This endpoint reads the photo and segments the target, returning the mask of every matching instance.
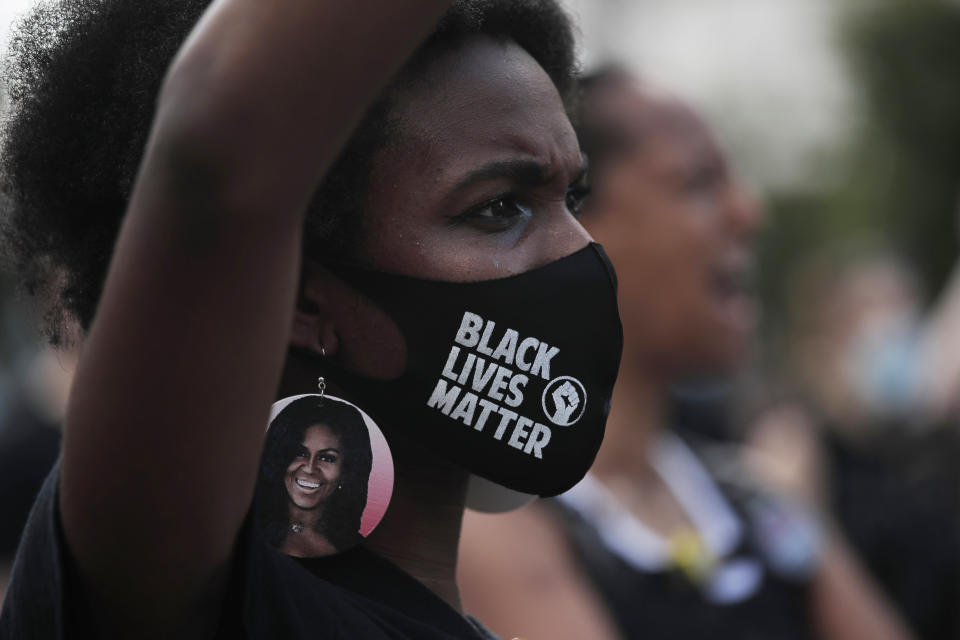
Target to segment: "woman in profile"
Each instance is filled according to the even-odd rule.
[[[293,401],[281,410],[268,430],[258,481],[258,489],[254,504],[258,521],[268,541],[286,554],[301,557],[323,556],[351,547],[361,539],[360,531],[361,519],[367,500],[367,489],[372,463],[370,440],[366,425],[357,409],[339,401],[308,396]]]
[[[79,323],[84,343],[66,414],[61,459],[43,487],[23,537],[0,620],[0,638],[223,638],[476,640],[491,635],[463,614],[455,578],[456,550],[471,473],[527,493],[557,493],[583,476],[599,444],[621,349],[613,276],[605,255],[576,220],[585,164],[565,108],[576,68],[571,24],[555,0],[213,0],[58,0],[40,7],[20,26],[7,74],[11,109],[0,157],[6,235],[25,281],[53,297],[53,319]],[[382,427],[395,464],[391,509],[362,545],[326,558],[290,558],[262,538],[251,514],[270,407],[278,399],[312,392],[322,374],[331,393],[358,406]],[[471,428],[430,402],[460,322],[474,312],[528,340],[526,368],[537,359],[537,374],[503,366],[482,381],[488,428]],[[535,420],[548,435],[540,398],[551,378],[578,376],[589,399],[575,430],[557,428],[541,459],[523,450]]]
[[[618,298],[624,326],[624,353],[604,443],[589,474],[568,493],[498,517],[467,512],[461,544],[460,571],[465,602],[493,628],[551,640],[625,640],[633,638],[827,640],[910,640],[909,632],[863,572],[842,539],[828,525],[818,531],[800,510],[755,482],[748,482],[727,448],[719,453],[677,429],[669,414],[671,386],[701,375],[728,375],[744,362],[754,330],[755,316],[751,279],[753,242],[764,216],[706,122],[685,102],[613,66],[582,79],[578,115],[580,142],[591,163],[592,196],[585,206],[584,225],[607,246],[619,276]]]

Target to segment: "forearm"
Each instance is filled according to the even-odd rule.
[[[960,390],[960,263],[954,269],[937,302],[927,319],[921,335],[921,352],[923,367],[921,385],[922,400],[926,418],[937,420],[945,418],[945,414],[958,408],[957,397]]]

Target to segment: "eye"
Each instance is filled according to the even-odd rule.
[[[338,461],[338,456],[335,454],[326,453],[320,455],[319,458],[321,461],[333,464]]]
[[[299,458],[309,459],[310,455],[308,450],[302,447],[300,448],[299,448],[296,454],[296,457]]]
[[[566,205],[568,209],[574,216],[580,216],[583,212],[583,206],[585,201],[592,191],[590,187],[582,178],[569,187],[566,196]]]
[[[698,194],[707,192],[718,186],[722,181],[724,177],[724,171],[722,166],[712,162],[701,163],[687,171],[683,179],[683,190],[689,193]]]
[[[469,223],[490,230],[499,230],[508,228],[518,221],[532,217],[533,213],[531,208],[520,203],[515,195],[509,194],[504,194],[483,203],[454,218],[457,223]]]

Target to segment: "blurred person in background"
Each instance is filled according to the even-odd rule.
[[[580,142],[591,164],[593,194],[582,219],[593,235],[604,242],[619,274],[619,300],[624,329],[624,353],[605,439],[593,470],[582,483],[557,499],[535,503],[510,515],[492,516],[468,512],[464,524],[459,575],[464,601],[495,630],[537,639],[690,638],[821,638],[851,640],[910,638],[910,634],[863,573],[839,536],[798,506],[760,487],[740,468],[737,452],[700,451],[693,440],[679,437],[667,420],[670,385],[696,375],[729,373],[742,362],[755,327],[754,303],[751,294],[752,240],[762,220],[761,211],[735,175],[707,125],[682,102],[640,83],[626,71],[610,68],[584,79],[579,118]]]
[[[925,315],[923,289],[915,269],[895,252],[868,244],[838,247],[808,261],[799,270],[792,287],[789,350],[789,367],[791,376],[802,389],[815,397],[821,409],[847,429],[875,429],[878,422],[896,421],[900,427],[918,431],[956,420],[960,401],[960,268],[956,268],[939,299]]]
[[[765,457],[756,460],[782,488],[831,513],[870,571],[922,638],[960,638],[960,473],[960,435],[957,428],[957,403],[960,393],[960,267],[955,268],[945,289],[926,314],[923,310],[923,293],[917,273],[903,257],[870,242],[831,247],[801,266],[792,281],[788,342],[788,377],[793,393],[759,411],[749,441]]]
[[[832,513],[870,571],[920,636],[927,639],[959,638],[960,567],[958,414],[960,353],[960,278],[956,208],[960,170],[960,5],[953,0],[858,3],[839,32],[860,98],[852,115],[858,119],[843,166],[834,166],[821,194],[781,194],[783,224],[780,244],[772,243],[768,263],[795,276],[769,279],[776,297],[785,294],[784,368],[788,376],[779,399],[759,414],[751,441],[771,464],[765,465],[784,486]],[[800,268],[788,268],[789,254],[801,254],[816,250],[815,258],[800,260]],[[831,211],[827,224],[820,224],[811,210]],[[864,227],[875,239],[864,241]]]

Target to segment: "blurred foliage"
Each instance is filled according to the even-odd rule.
[[[839,34],[858,90],[863,113],[849,143],[847,155],[823,190],[809,193],[773,193],[768,202],[772,224],[761,241],[759,287],[769,314],[768,324],[775,334],[788,303],[785,289],[790,271],[805,257],[825,246],[834,246],[848,238],[869,233],[899,250],[915,264],[929,291],[938,292],[956,259],[958,250],[957,209],[960,186],[960,5],[946,0],[887,0],[865,3],[846,17]]]

